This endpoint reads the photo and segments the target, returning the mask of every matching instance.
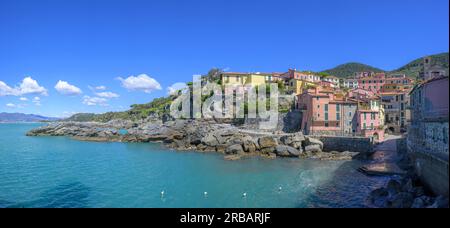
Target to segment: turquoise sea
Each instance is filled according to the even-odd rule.
[[[190,208],[207,207],[231,208],[252,207],[367,207],[366,198],[370,191],[385,184],[387,179],[383,177],[368,177],[354,170],[362,163],[358,161],[320,161],[293,159],[285,159],[269,160],[261,158],[250,158],[239,161],[225,161],[222,155],[213,153],[179,152],[166,149],[159,144],[137,143],[100,143],[76,141],[66,137],[25,137],[27,131],[41,124],[0,124],[0,207],[127,207],[185,207]],[[247,197],[243,197],[243,193],[247,193]],[[165,192],[163,197],[161,191]]]

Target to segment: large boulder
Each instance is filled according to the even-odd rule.
[[[292,147],[283,145],[278,145],[280,146],[275,147],[275,152],[277,156],[284,157],[299,157],[301,154],[302,153],[298,150]]]
[[[389,194],[387,190],[384,188],[378,188],[380,189],[376,189],[371,192],[369,197],[371,201],[374,205],[378,207],[382,207],[384,206],[386,201]]]
[[[245,152],[252,153],[256,152],[256,148],[257,149],[255,144],[253,140],[247,140],[243,142],[243,148]]]
[[[319,145],[309,145],[305,147],[305,152],[308,153],[318,153],[322,152],[322,147]]]
[[[279,145],[276,139],[272,137],[268,136],[267,137],[263,137],[259,138],[258,142],[261,149],[269,148],[273,148]]]
[[[425,208],[432,204],[433,200],[431,197],[425,196],[420,196],[422,197],[415,198],[411,207],[412,208]]]
[[[285,145],[291,146],[295,148],[299,148],[300,147],[302,143],[305,139],[304,135],[301,133],[297,133],[292,135],[287,135],[280,138],[280,141]]]
[[[236,145],[232,145],[227,148],[225,152],[227,154],[240,154],[244,153],[243,147],[239,144],[234,144]]]
[[[213,147],[217,146],[219,143],[215,136],[211,134],[210,134],[206,135],[206,136],[202,138],[201,142],[206,145]]]
[[[302,153],[302,151],[292,147],[288,146],[287,148],[289,153],[291,157],[299,157]]]
[[[320,141],[320,140],[310,137],[305,137],[305,139],[304,143],[305,147],[313,145],[317,145],[320,146],[320,149],[322,152],[323,148],[323,142]]]
[[[413,206],[414,199],[413,194],[406,192],[400,192],[394,196],[390,203],[390,207],[393,208],[411,208],[412,204]]]
[[[400,182],[396,180],[391,179],[388,183],[386,188],[388,192],[391,197],[395,195],[400,192],[401,192],[402,188],[402,186]]]
[[[283,145],[278,145],[277,147],[276,145],[275,151],[276,155],[282,157],[288,157],[290,155],[288,151],[287,146]]]
[[[436,197],[435,202],[430,206],[428,207],[431,208],[448,208],[449,206],[449,201],[448,197],[441,196],[437,196],[439,197]]]

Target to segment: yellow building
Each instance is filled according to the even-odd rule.
[[[271,75],[273,74],[259,73],[227,73],[229,72],[221,74],[222,85],[246,85],[257,86],[263,84],[270,83],[275,81],[275,78]]]
[[[314,87],[318,85],[315,83],[303,80],[293,78],[293,79],[288,80],[286,84],[286,90],[289,94],[290,93],[298,95],[302,93],[305,88],[310,87]]]

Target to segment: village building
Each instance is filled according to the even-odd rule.
[[[339,87],[339,78],[334,76],[324,76],[326,77],[322,77],[322,81],[326,82],[330,82],[333,86],[334,87]]]
[[[385,111],[385,124],[388,132],[398,134],[406,132],[410,119],[410,112],[408,108],[409,104],[409,91],[405,90],[401,91],[397,91],[380,93],[381,99],[382,104]]]
[[[371,77],[371,76],[375,75],[375,72],[356,72],[354,76],[355,79],[358,79],[367,77]]]
[[[374,108],[375,104],[367,103],[363,106],[362,102],[339,93],[332,89],[319,86],[316,88],[305,90],[302,94],[298,95],[298,101],[297,108],[303,112],[301,128],[304,134],[319,135],[352,136],[373,137],[377,140],[384,140],[384,132],[382,129],[383,123],[380,119],[380,110]],[[360,114],[363,107],[365,112],[375,113],[369,119],[363,117],[367,116]]]
[[[385,73],[375,73],[377,74],[373,74],[370,76],[358,78],[358,88],[371,91],[377,94],[385,83],[386,76]]]
[[[285,83],[286,89],[286,93],[289,94],[293,94],[297,95],[303,93],[303,90],[313,87],[317,86],[317,84],[312,82],[293,78],[291,79],[286,80],[286,85]]]
[[[421,81],[425,81],[429,80],[433,78],[444,76],[448,76],[448,68],[445,68],[439,65],[433,64],[431,57],[425,57],[423,62],[422,65],[423,66],[421,71],[419,74],[419,79],[423,80]]]
[[[253,87],[260,86],[258,85],[277,82],[279,80],[279,76],[277,74],[269,73],[251,73],[229,72],[225,72],[227,73],[222,73],[221,76],[222,85],[249,85]]]
[[[355,89],[358,88],[358,81],[357,79],[353,79],[349,78],[351,79],[344,79],[340,80],[340,87],[343,88]]]
[[[449,77],[440,75],[430,78],[426,81],[414,87],[410,94],[411,104],[411,124],[408,130],[407,139],[407,144],[408,152],[413,160],[413,162],[416,172],[424,183],[437,195],[442,195],[448,197],[449,189],[448,163],[449,157]]]
[[[321,81],[321,77],[312,73],[308,72],[302,72],[295,69],[289,69],[288,72],[281,74],[280,77],[285,80],[296,79],[297,79],[310,82],[319,82]]]
[[[360,136],[367,137],[373,137],[375,141],[383,141],[384,139],[384,130],[382,125],[380,125],[380,112],[376,110],[364,109],[359,109],[357,110],[356,119],[357,124],[356,129],[356,134]]]

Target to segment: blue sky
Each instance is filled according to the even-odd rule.
[[[111,110],[125,110],[133,103],[145,103],[154,98],[166,95],[168,87],[177,82],[191,81],[193,74],[203,74],[213,67],[227,68],[232,71],[285,71],[290,67],[305,70],[322,70],[351,61],[361,62],[388,70],[394,69],[418,57],[448,51],[449,35],[449,0],[317,0],[313,1],[291,0],[163,0],[159,1],[115,0],[104,1],[92,0],[41,1],[31,0],[0,0],[0,112],[14,112],[35,113],[52,116],[66,116],[76,112],[103,112]]]

